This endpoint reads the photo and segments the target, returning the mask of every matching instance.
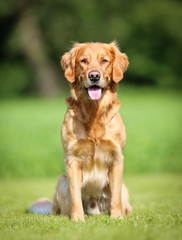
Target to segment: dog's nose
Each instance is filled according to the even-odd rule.
[[[100,72],[96,71],[93,71],[89,72],[88,76],[91,81],[94,82],[98,81],[99,80],[101,76]]]

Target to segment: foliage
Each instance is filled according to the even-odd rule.
[[[62,148],[60,138],[60,130],[66,109],[66,105],[63,98],[53,99],[44,99],[28,98],[30,99],[5,100],[1,102],[0,109],[1,114],[0,117],[0,177],[30,177],[35,176],[39,177],[46,176],[56,176],[64,171],[64,165]],[[125,174],[148,172],[182,172],[182,167],[181,158],[182,154],[181,141],[182,143],[181,124],[182,119],[181,108],[181,95],[177,92],[165,92],[161,90],[142,88],[122,88],[119,92],[119,99],[123,101],[120,111],[126,126],[127,136],[127,143],[124,150],[125,162]]]
[[[9,95],[12,96],[17,96],[23,92],[25,92],[29,87],[29,76],[27,67],[25,65],[18,63],[17,64],[15,63],[12,64],[7,62],[0,65],[0,78],[3,82],[3,84],[1,84],[0,91],[0,95],[1,97],[5,97]]]
[[[47,11],[40,10],[40,17],[41,25],[44,30],[48,44],[52,49],[57,57],[65,51],[65,46],[70,47],[70,40],[85,42],[88,41],[98,41],[109,42],[115,39],[117,40],[122,50],[127,53],[131,64],[127,73],[128,81],[144,84],[159,84],[164,86],[169,85],[175,86],[181,84],[181,71],[182,35],[179,23],[182,18],[182,4],[177,1],[165,0],[153,1],[149,0],[131,1],[99,1],[95,0],[88,3],[82,0],[76,1],[72,0],[64,4],[61,2],[52,4],[52,1],[47,0]],[[38,9],[42,8],[42,4],[40,0]],[[48,22],[45,18],[49,15]]]
[[[38,180],[34,179],[24,180],[0,180],[0,237],[5,240],[12,239],[28,239],[62,239],[66,240],[88,239],[109,240],[113,239],[117,240],[121,239],[134,240],[139,239],[143,240],[148,239],[152,240],[171,239],[177,240],[181,239],[182,230],[181,225],[182,221],[181,216],[181,203],[182,195],[180,190],[182,186],[181,175],[162,175],[143,175],[131,176],[125,179],[127,185],[130,191],[131,203],[133,207],[133,212],[132,216],[127,217],[123,220],[118,220],[110,219],[108,215],[86,216],[86,223],[72,222],[66,217],[52,216],[32,214],[28,213],[27,208],[38,198],[44,196],[52,198],[55,187],[56,179]]]
[[[92,41],[110,42],[116,39],[121,47],[122,51],[126,52],[129,58],[130,66],[126,74],[128,83],[149,84],[172,87],[182,87],[181,76],[182,72],[181,70],[182,62],[181,58],[182,52],[182,34],[180,22],[182,21],[182,3],[178,0],[160,0],[156,1],[148,0],[111,1],[95,0],[90,1],[76,0],[62,1],[40,0],[38,1],[25,1],[31,8],[38,21],[41,32],[49,58],[53,59],[55,66],[59,69],[59,58],[70,46],[72,41],[77,41],[81,42]],[[17,1],[10,0],[8,1],[1,1],[0,6],[0,15],[2,34],[0,41],[0,69],[2,69],[4,60],[17,62],[23,66],[25,60],[24,55],[20,41],[20,36],[18,30],[18,22],[21,6],[23,1]],[[31,88],[35,81],[31,81],[32,76],[24,66],[25,69],[30,76],[29,80],[31,84],[27,85]],[[64,82],[62,75],[60,72],[60,78]],[[25,85],[27,81],[25,77]]]

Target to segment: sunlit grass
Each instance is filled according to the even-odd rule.
[[[99,239],[97,240],[113,239],[117,240],[122,239],[152,239],[159,240],[163,239],[167,240],[173,239],[177,240],[181,238],[182,230],[182,204],[182,194],[181,190],[182,186],[182,175],[163,174],[157,175],[144,175],[126,176],[125,181],[130,190],[131,202],[133,208],[133,212],[132,216],[127,217],[123,220],[116,220],[110,219],[108,215],[90,216],[85,216],[86,223],[75,223],[70,221],[67,217],[63,217],[46,215],[40,215],[28,213],[28,207],[38,198],[44,196],[52,199],[55,187],[56,179],[44,179],[40,180],[36,179],[16,180],[0,180],[0,238],[5,240],[10,239],[65,239],[63,240],[72,239]]]
[[[181,125],[182,119],[181,104],[182,96],[180,92],[155,89],[121,87],[118,95],[122,103],[120,111],[126,126],[127,134],[127,144],[124,150],[125,162],[124,179],[129,189],[133,213],[131,217],[126,217],[123,221],[110,219],[108,215],[90,216],[85,216],[86,223],[74,223],[65,217],[30,214],[27,209],[38,197],[47,197],[52,199],[59,174],[64,172],[63,154],[60,139],[60,129],[67,108],[63,97],[55,99],[41,99],[36,98],[3,100],[0,104],[0,221],[0,239],[6,240],[11,239],[50,239],[77,240],[84,239],[113,240],[125,239],[130,240],[142,239],[169,240],[173,239],[178,240],[182,234],[182,208],[182,184],[182,164],[181,160],[182,154],[182,136]]]

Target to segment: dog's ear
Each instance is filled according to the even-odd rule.
[[[112,77],[113,81],[117,83],[118,82],[123,79],[123,74],[126,70],[129,63],[128,58],[126,55],[126,54],[120,52],[119,48],[117,46],[116,42],[112,42],[111,44],[110,42],[111,51],[113,58],[113,66]]]
[[[79,43],[75,43],[70,51],[65,53],[62,57],[61,60],[61,64],[63,68],[65,71],[65,76],[68,81],[72,83],[73,82],[75,81],[75,61],[76,57],[79,47],[80,44]]]

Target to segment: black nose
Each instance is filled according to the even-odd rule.
[[[88,76],[91,81],[94,82],[98,81],[99,80],[101,76],[100,72],[96,71],[93,71],[89,72]]]

